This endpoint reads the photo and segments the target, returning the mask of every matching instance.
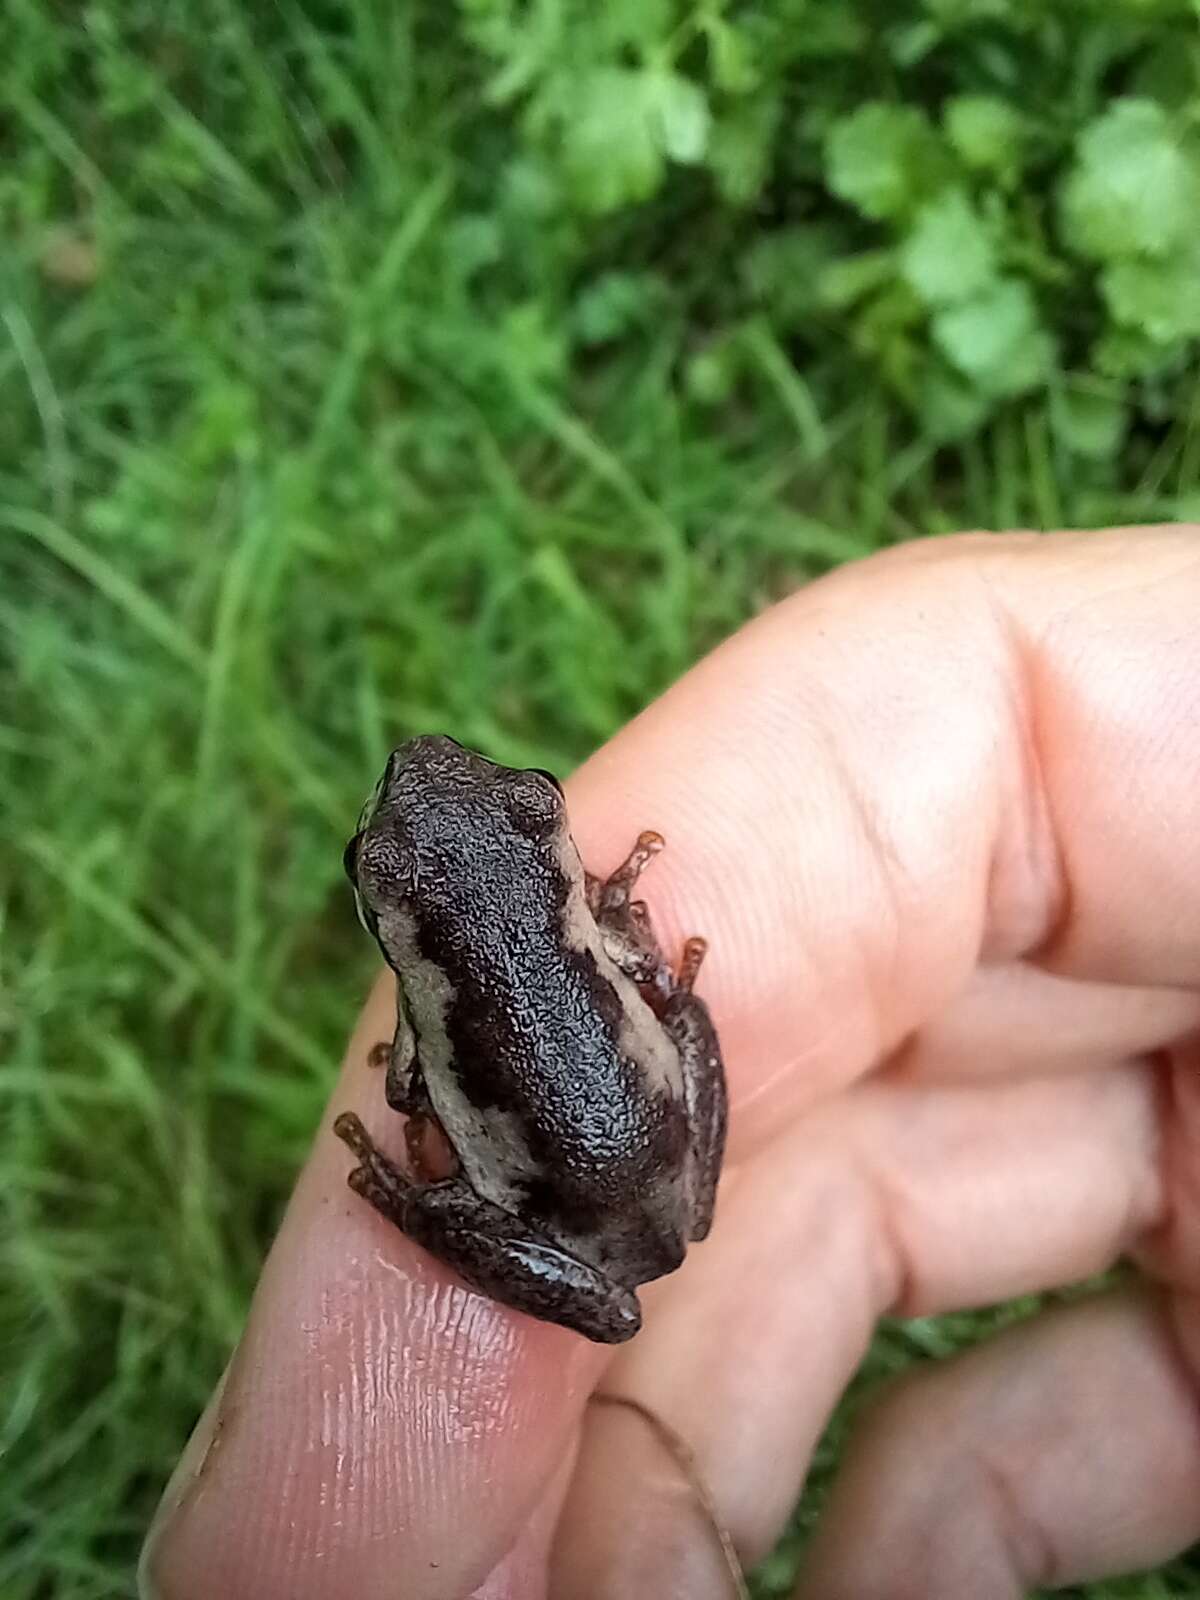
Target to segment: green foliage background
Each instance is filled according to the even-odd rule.
[[[313,1128],[371,963],[340,884],[339,847],[389,743],[416,728],[445,728],[505,759],[567,768],[739,621],[802,579],[894,539],[961,526],[1057,525],[1200,516],[1195,342],[1200,333],[1200,37],[1194,0],[606,0],[97,0],[81,7],[7,0],[0,82],[0,1212],[0,1592],[17,1600],[91,1600],[128,1593],[135,1546],[177,1449],[237,1333],[256,1266]],[[953,1348],[993,1324],[982,1316],[885,1330],[870,1373]],[[1196,1562],[1088,1594],[1195,1595]],[[785,1593],[812,1500],[759,1589]],[[815,1493],[830,1470],[844,1414],[821,1452]]]

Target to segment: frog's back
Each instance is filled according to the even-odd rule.
[[[395,751],[346,857],[365,917],[398,976],[406,1019],[415,1040],[414,1088],[423,1088],[472,1188],[534,1231],[632,1284],[677,1265],[687,1231],[684,1183],[687,1137],[682,1070],[677,1050],[637,991],[608,958],[586,901],[582,866],[569,834],[561,791],[549,774],[502,768],[438,735],[413,740]]]
[[[440,1022],[445,1041],[423,1040],[417,1017],[418,1055],[435,1112],[476,1192],[524,1219],[533,1230],[630,1283],[657,1276],[682,1260],[687,1223],[682,1178],[686,1157],[687,1129],[679,1054],[638,991],[607,957],[578,883],[540,870],[537,862],[526,861],[519,872],[505,873],[496,895],[447,895],[439,906],[425,902],[419,934],[422,953],[444,975],[448,988]],[[453,1068],[429,1071],[427,1044]]]

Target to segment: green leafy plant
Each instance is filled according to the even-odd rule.
[[[819,390],[846,378],[848,351],[857,355],[861,380],[883,386],[927,438],[965,437],[1012,401],[1049,401],[1065,390],[1104,391],[1105,402],[1135,417],[1147,403],[1162,407],[1161,378],[1181,371],[1200,328],[1200,261],[1193,223],[1200,177],[1195,12],[1187,3],[1124,1],[1102,6],[912,4],[884,9],[861,0],[759,4],[688,0],[594,8],[572,0],[461,0],[464,33],[494,69],[486,93],[515,112],[520,162],[537,164],[570,243],[565,265],[582,273],[604,234],[599,217],[626,240],[659,210],[693,226],[705,269],[687,274],[689,288],[706,279],[702,316],[728,353],[741,318],[761,312],[795,334],[787,359]],[[818,273],[825,291],[797,323],[794,275],[753,270],[779,242]],[[728,401],[734,377],[714,387],[707,356],[692,392],[712,404]],[[1070,450],[1082,438],[1068,429],[1057,436]],[[1100,452],[1100,435],[1088,435],[1088,455]]]

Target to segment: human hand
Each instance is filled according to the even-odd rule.
[[[804,1571],[803,1596],[990,1600],[1162,1561],[1200,1536],[1200,551],[1195,529],[941,540],[903,548],[817,582],[739,632],[589,761],[567,786],[573,832],[593,872],[622,856],[632,827],[661,826],[669,845],[644,888],[666,949],[700,931],[710,947],[700,984],[721,1032],[734,1115],[715,1228],[677,1273],[642,1290],[645,1329],[616,1353],[483,1300],[349,1193],[332,1111],[382,1103],[365,1051],[390,1030],[391,984],[373,994],[262,1278],[243,1342],[170,1487],[144,1566],[146,1590],[167,1600],[461,1600],[729,1595],[729,1580],[702,1512],[661,1443],[631,1412],[585,1406],[592,1389],[633,1397],[685,1437],[747,1564],[769,1549],[799,1492],[815,1441],[883,1313],[920,1317],[1067,1284],[1132,1256],[1141,1282],[1036,1317],[955,1360],[918,1370],[877,1403],[853,1442]]]

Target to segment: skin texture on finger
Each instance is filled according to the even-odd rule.
[[[526,1522],[521,1525],[514,1545],[501,1559],[482,1585],[472,1591],[467,1600],[546,1600],[550,1548],[573,1466],[573,1457],[568,1455]]]
[[[762,1556],[779,1533],[800,1488],[813,1447],[843,1386],[851,1379],[880,1313],[926,1314],[1042,1289],[1101,1270],[1162,1217],[1152,1069],[1129,1064],[1066,1077],[928,1087],[870,1083],[816,1113],[732,1175],[713,1234],[674,1277],[647,1291],[647,1329],[609,1366],[602,1388],[638,1400],[684,1436],[746,1562]],[[555,1553],[552,1594],[602,1600],[680,1592],[699,1600],[724,1600],[729,1586],[696,1499],[654,1436],[627,1420],[589,1414]]]
[[[1161,1164],[1164,1188],[1168,1203],[1162,1225],[1138,1243],[1134,1257],[1146,1269],[1188,1295],[1200,1296],[1200,1045],[1194,1044],[1166,1053],[1162,1064],[1160,1106],[1164,1140]]]
[[[1051,1588],[1156,1565],[1179,1553],[1200,1535],[1200,1372],[1186,1360],[1173,1327],[1181,1309],[1151,1295],[1123,1294],[1043,1315],[950,1362],[919,1372],[895,1385],[858,1429],[810,1550],[797,1600],[1020,1600],[1031,1588]],[[1195,1338],[1195,1302],[1186,1313]]]
[[[246,1332],[199,1439],[187,1453],[167,1494],[142,1566],[142,1592],[169,1600],[251,1600],[391,1600],[399,1592],[426,1600],[459,1600],[493,1574],[487,1600],[536,1592],[511,1586],[540,1559],[528,1538],[511,1549],[567,1453],[600,1356],[583,1339],[505,1310],[473,1292],[364,1204],[345,1184],[350,1156],[328,1129],[335,1111],[351,1104],[397,1154],[401,1122],[382,1105],[382,1074],[365,1066],[367,1048],[390,1030],[394,1000],[385,980],[350,1045],[345,1073],[260,1281]]]

